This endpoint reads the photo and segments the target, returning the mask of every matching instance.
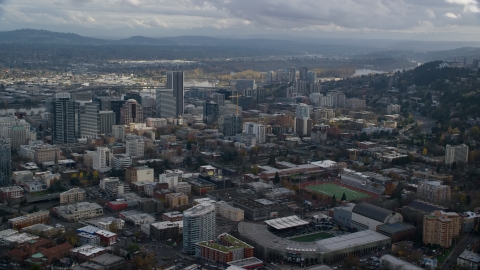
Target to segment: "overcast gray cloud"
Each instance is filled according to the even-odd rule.
[[[323,36],[334,35],[339,36],[392,37],[404,35],[422,35],[469,40],[477,40],[480,32],[480,4],[475,0],[250,0],[80,0],[10,0],[6,1],[0,0],[0,6],[5,11],[0,19],[0,30],[9,30],[28,27],[59,31],[78,32],[82,34],[113,36],[126,36],[137,34],[152,36],[160,36],[180,34],[198,34],[215,36],[234,35],[288,34],[293,35]]]

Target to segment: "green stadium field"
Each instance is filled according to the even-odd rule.
[[[320,232],[314,234],[306,235],[293,238],[290,238],[290,240],[298,242],[313,242],[315,241],[330,238],[335,236],[325,232]]]
[[[370,197],[369,195],[358,191],[355,191],[339,185],[328,183],[324,184],[323,184],[308,186],[305,188],[308,190],[327,195],[331,197],[335,196],[337,200],[340,200],[343,194],[344,193],[345,193],[346,199],[349,200],[353,200],[366,198]]]

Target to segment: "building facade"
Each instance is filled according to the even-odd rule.
[[[449,201],[451,198],[451,190],[450,186],[444,185],[439,181],[423,181],[418,184],[417,194],[421,199],[432,202],[437,203]]]
[[[27,227],[36,224],[46,224],[49,222],[50,218],[49,211],[44,210],[46,211],[41,211],[14,218],[8,220],[9,227],[13,229],[19,230],[25,227]]]
[[[450,212],[436,211],[431,214],[424,217],[423,226],[423,240],[424,244],[437,244],[445,248],[449,248],[452,244],[452,241],[455,236],[458,236],[462,227],[462,220],[461,216],[456,213]]]
[[[67,191],[60,193],[60,204],[68,204],[73,203],[82,202],[86,200],[86,191],[81,188],[74,188]]]
[[[446,145],[445,156],[445,164],[450,165],[454,162],[459,163],[459,162],[466,163],[468,162],[469,147],[464,144],[460,144],[462,145],[454,146],[450,145]]]
[[[216,229],[216,225],[215,208],[212,204],[206,203],[202,203],[184,211],[183,226],[183,251],[188,254],[194,254],[196,249],[196,243],[203,241],[207,241],[215,238]]]
[[[143,115],[143,108],[137,101],[133,99],[130,99],[125,102],[120,110],[120,122],[119,124],[123,125],[127,125],[131,123],[142,123],[144,122]]]
[[[51,104],[52,105],[51,112],[53,116],[52,141],[56,144],[71,143],[75,143],[75,140],[79,133],[80,129],[79,104],[72,100],[70,93],[56,93]]]

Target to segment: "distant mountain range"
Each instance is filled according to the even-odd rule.
[[[163,46],[168,47],[183,46],[184,51],[186,46],[202,49],[201,47],[218,47],[219,51],[229,48],[237,48],[252,51],[251,55],[260,50],[271,53],[271,55],[300,55],[305,54],[340,55],[360,56],[378,58],[395,58],[414,59],[422,62],[438,59],[452,59],[456,57],[463,57],[480,59],[480,42],[456,42],[395,40],[315,39],[314,37],[282,40],[253,38],[248,39],[218,38],[203,36],[186,36],[157,38],[141,36],[135,36],[123,39],[107,39],[87,37],[71,33],[64,33],[30,29],[20,29],[18,30],[0,32],[0,45],[22,45],[32,47],[40,45],[48,45],[65,46],[72,45],[95,46]]]

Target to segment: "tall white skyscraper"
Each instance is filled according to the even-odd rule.
[[[216,218],[215,211],[215,206],[209,203],[203,203],[187,210],[183,212],[184,217],[183,222],[183,251],[187,254],[194,254],[196,247],[196,243],[213,239],[215,238],[216,225],[215,218]]]

